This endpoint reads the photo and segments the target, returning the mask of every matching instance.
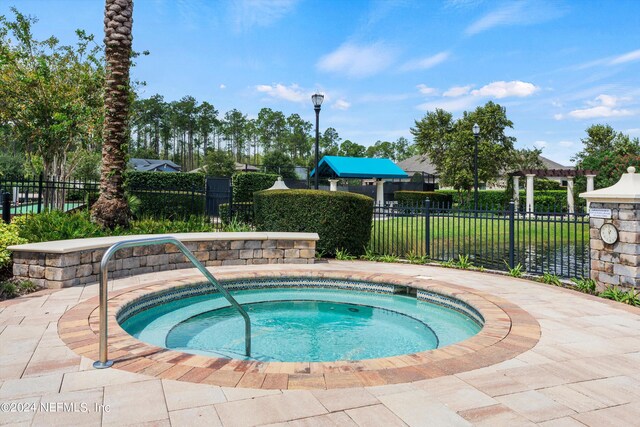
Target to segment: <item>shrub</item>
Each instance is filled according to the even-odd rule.
[[[0,220],[0,276],[3,269],[5,269],[11,264],[11,252],[7,248],[8,246],[26,243],[28,241],[19,235],[19,227],[14,223],[6,224]]]
[[[450,205],[453,201],[453,197],[449,194],[431,191],[409,191],[402,190],[394,192],[394,198],[400,205],[405,204],[414,205],[418,204],[421,205],[428,198],[432,203]]]
[[[253,202],[239,202],[237,203],[233,203],[231,213],[229,216],[229,203],[223,203],[219,205],[219,210],[220,218],[223,224],[228,224],[234,220],[241,223],[246,223],[250,224],[253,223],[254,213]]]
[[[233,198],[233,202],[253,202],[253,193],[270,188],[274,184],[278,177],[276,174],[254,173],[250,172],[239,172],[232,176]]]
[[[353,193],[309,190],[275,190],[258,192],[254,195],[255,223],[257,231],[314,232],[319,234],[320,239],[317,244],[317,250],[330,254],[335,254],[337,248],[354,256],[362,255],[369,242],[373,212],[373,198]]]
[[[38,290],[38,287],[34,285],[31,281],[19,280],[11,279],[6,281],[0,281],[0,301],[17,297],[26,294],[34,292]]]
[[[142,216],[151,217],[187,218],[191,215],[204,213],[205,203],[205,175],[200,173],[169,173],[128,171],[126,175],[126,188],[128,193],[139,199],[140,203],[138,214]]]
[[[542,190],[540,191],[534,191],[534,210],[538,211],[543,210],[563,212],[567,211],[567,190]],[[519,209],[523,211],[526,210],[526,191],[520,191]],[[577,200],[576,207],[586,205],[582,198],[581,200]]]
[[[17,217],[14,221],[19,231],[19,236],[30,243],[81,238],[100,237],[105,235],[104,231],[97,225],[90,221],[89,213],[85,211],[74,213],[66,213],[55,210],[43,212],[35,215],[28,215]]]
[[[489,208],[490,209],[498,209],[506,206],[509,201],[507,194],[504,190],[482,190],[478,192],[478,205],[479,209]],[[437,190],[436,193],[445,194],[450,195],[455,203],[457,203],[459,208],[468,209],[474,209],[474,193],[472,189],[469,193],[462,192],[460,193],[455,190]]]

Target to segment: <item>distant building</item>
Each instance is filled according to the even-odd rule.
[[[181,172],[181,167],[173,162],[169,160],[143,159],[131,158],[129,164],[134,170],[139,171],[167,172]]]
[[[417,173],[423,174],[424,183],[438,183],[438,174],[435,167],[431,162],[427,155],[416,155],[397,163],[399,167],[403,169],[410,177]],[[567,186],[566,171],[576,170],[574,166],[565,166],[540,155],[539,157],[544,167],[551,173],[544,177],[557,182],[563,186]],[[502,177],[490,183],[479,183],[480,189],[502,189],[506,188],[506,179]],[[557,175],[553,175],[554,170],[558,172]]]

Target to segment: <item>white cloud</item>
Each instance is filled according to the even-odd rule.
[[[437,90],[434,88],[429,87],[424,84],[419,84],[416,86],[421,94],[426,95],[431,95],[435,94]]]
[[[631,129],[626,129],[625,133],[626,133],[631,136],[640,136],[640,128],[629,128]]]
[[[298,0],[235,0],[231,2],[231,12],[234,29],[239,32],[244,31],[256,26],[266,27],[280,19],[293,10],[298,2]]]
[[[418,105],[417,108],[424,111],[432,111],[438,108],[443,110],[456,112],[465,110],[473,106],[477,105],[477,99],[471,96],[455,97],[457,98],[441,99],[432,101]]]
[[[332,105],[332,109],[333,108],[341,110],[346,110],[350,108],[351,107],[351,103],[343,99],[339,99]]]
[[[536,92],[539,88],[531,83],[519,81],[499,81],[491,83],[471,92],[472,96],[484,96],[499,99],[507,97],[524,97],[529,96]]]
[[[449,97],[458,97],[460,96],[469,94],[470,89],[474,86],[470,85],[466,85],[468,86],[455,86],[450,88],[442,94],[444,95],[442,96]]]
[[[637,50],[633,51],[632,51],[622,55],[620,55],[611,59],[609,63],[612,65],[614,65],[635,61],[640,60],[640,49]]]
[[[286,86],[278,83],[273,85],[258,85],[254,88],[259,92],[263,93],[275,99],[280,99],[293,102],[305,102],[309,100],[311,95],[310,92],[304,91],[296,84]]]
[[[535,2],[522,0],[517,2],[508,2],[496,9],[486,14],[467,27],[465,31],[466,35],[474,35],[498,26],[521,25],[529,25],[548,21],[556,18],[565,13],[557,5],[551,2],[537,1]]]
[[[539,141],[535,141],[533,144],[535,148],[539,149],[543,149],[547,147],[548,145],[549,144],[545,141],[541,141],[541,140]]]
[[[387,68],[394,60],[396,55],[394,49],[382,43],[375,43],[368,45],[358,45],[347,42],[343,44],[336,50],[322,57],[317,64],[317,68],[322,71],[343,73],[351,77],[364,77],[373,75]]]
[[[634,114],[633,111],[619,107],[620,101],[625,101],[629,99],[619,98],[605,94],[597,96],[594,101],[589,101],[587,104],[592,106],[589,108],[577,109],[569,112],[568,116],[573,118],[580,119],[607,118],[630,116]],[[563,118],[567,116],[562,116]]]
[[[564,119],[565,116],[563,114],[559,113],[555,114],[553,115],[555,116],[553,116],[555,120],[560,120]]]
[[[583,69],[590,68],[596,66],[611,66],[623,64],[640,60],[640,48],[623,54],[611,57],[607,57],[584,63],[580,65],[576,66],[576,69]]]
[[[407,62],[401,66],[400,70],[402,71],[425,70],[433,67],[447,60],[450,56],[450,52],[444,51],[431,56],[419,59],[412,60]]]
[[[226,85],[225,84],[221,84],[220,83],[219,88],[222,90],[226,89]]]
[[[569,141],[563,140],[564,141],[559,141],[559,145],[562,147],[568,148],[574,146],[575,143],[573,141]]]

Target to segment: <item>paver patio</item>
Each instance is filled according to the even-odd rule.
[[[0,425],[213,425],[236,426],[255,425],[320,426],[467,425],[635,425],[640,417],[640,310],[568,290],[504,276],[434,267],[398,264],[332,261],[327,263],[295,267],[318,272],[334,270],[386,274],[446,282],[502,299],[523,309],[538,322],[541,334],[539,341],[531,348],[497,364],[418,381],[378,386],[321,390],[271,390],[192,383],[182,376],[198,374],[177,364],[163,379],[152,369],[149,375],[118,369],[94,370],[91,359],[72,351],[59,336],[58,321],[66,311],[97,295],[97,284],[42,292],[0,304]],[[193,270],[178,270],[113,281],[114,289],[119,290],[164,280],[178,280],[194,275]],[[289,271],[288,265],[213,267],[212,273]],[[48,404],[49,412],[41,410],[40,403]],[[109,411],[99,409],[108,404]]]

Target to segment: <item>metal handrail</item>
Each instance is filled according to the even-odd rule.
[[[99,292],[100,296],[99,309],[100,330],[99,351],[99,360],[93,363],[93,367],[99,369],[112,367],[113,361],[108,360],[108,351],[107,347],[108,335],[107,331],[108,273],[108,263],[112,256],[119,250],[124,248],[162,244],[170,243],[175,245],[189,260],[218,290],[239,312],[245,320],[245,353],[248,358],[251,354],[251,328],[250,319],[247,313],[241,306],[229,293],[196,258],[191,251],[186,248],[178,239],[166,236],[125,241],[116,243],[107,249],[101,261],[99,280],[100,285]]]

